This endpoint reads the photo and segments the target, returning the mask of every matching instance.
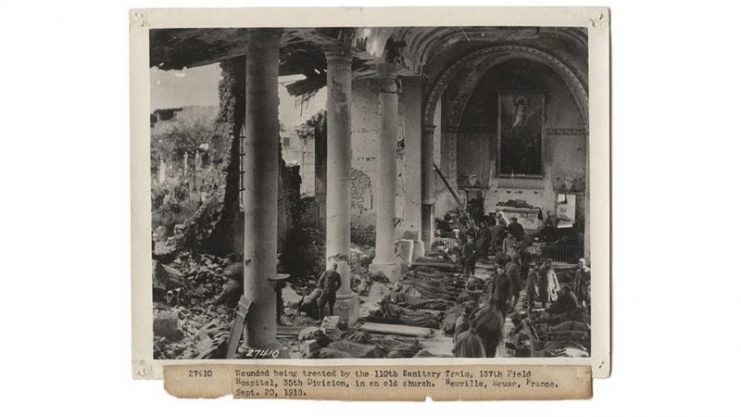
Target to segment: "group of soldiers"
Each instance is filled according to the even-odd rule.
[[[490,253],[510,255],[521,254],[525,246],[524,241],[525,233],[523,227],[514,216],[508,221],[501,212],[497,212],[493,221],[485,218],[477,225],[465,225],[462,234],[466,238],[461,251],[461,259],[463,266],[463,276],[467,277],[473,274],[477,260],[488,257]]]
[[[579,259],[574,281],[568,285],[560,283],[551,260],[547,259],[540,264],[530,261],[523,229],[515,217],[509,222],[498,212],[492,225],[483,220],[478,228],[470,228],[466,233],[466,242],[462,248],[463,277],[468,278],[466,285],[467,290],[483,289],[478,304],[473,300],[465,301],[463,311],[456,321],[453,352],[455,357],[495,357],[497,347],[502,339],[505,318],[517,308],[520,296],[524,293],[527,299],[526,308],[531,313],[537,301],[550,314],[568,314],[576,309],[589,310],[590,272],[585,259]],[[494,271],[484,280],[472,276],[478,259],[487,258],[491,252],[495,254]]]

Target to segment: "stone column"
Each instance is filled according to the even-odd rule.
[[[348,261],[350,254],[351,178],[352,151],[351,142],[352,129],[351,125],[352,71],[351,67],[352,57],[349,44],[325,50],[327,62],[327,167],[326,182],[326,260],[335,259],[338,263],[338,271],[341,277],[341,286],[338,292],[335,307],[336,314],[340,316],[340,320],[352,324],[357,320],[359,313],[359,298],[350,288],[351,273]]]
[[[423,111],[422,84],[420,77],[407,77],[402,79],[402,85],[400,101],[403,118],[403,137],[404,141],[403,172],[404,215],[402,232],[407,236],[403,238],[408,240],[401,247],[402,257],[401,261],[406,262],[409,254],[404,251],[410,251],[412,260],[424,255],[425,247],[422,239],[423,229],[423,216],[422,199],[423,195],[422,148],[423,135],[422,130],[422,115]]]
[[[369,269],[371,273],[383,273],[390,281],[398,281],[400,277],[400,266],[399,261],[394,252],[395,217],[396,167],[396,158],[398,127],[398,98],[399,92],[395,74],[389,64],[380,67],[379,92],[379,136],[378,141],[376,191],[377,200],[376,215],[376,255]]]
[[[277,275],[277,227],[279,164],[278,79],[280,30],[255,29],[250,31],[247,40],[246,63],[246,109],[243,165],[244,171],[244,188],[243,195],[244,219],[244,294],[253,304],[247,317],[245,345],[254,348],[274,348],[278,346],[276,335],[276,299],[274,287],[269,280]]]
[[[418,77],[408,77],[402,79],[402,89],[400,98],[402,109],[404,133],[403,135],[404,143],[403,170],[404,184],[404,207],[403,232],[414,232],[421,240],[422,222],[421,212],[422,196],[422,100],[421,82]]]
[[[315,157],[314,174],[314,193],[315,199],[318,205],[318,228],[326,230],[326,200],[327,178],[327,151],[326,132],[320,136],[315,129],[314,146]]]
[[[434,137],[436,126],[432,125],[426,125],[423,129],[421,158],[422,174],[422,240],[425,246],[425,251],[429,251],[434,237],[434,221],[435,217],[434,208],[436,200],[435,178],[436,174],[433,167],[434,159]]]

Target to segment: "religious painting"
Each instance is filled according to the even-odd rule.
[[[544,94],[528,92],[510,92],[499,94],[498,116],[497,173],[499,177],[543,177],[542,153],[545,99]]]

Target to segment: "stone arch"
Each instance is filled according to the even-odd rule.
[[[529,59],[543,64],[554,70],[564,82],[575,101],[585,123],[585,127],[588,126],[588,90],[584,81],[579,78],[573,70],[560,59],[548,53],[532,47],[516,45],[502,45],[484,48],[473,52],[454,63],[439,77],[428,93],[425,104],[424,113],[424,123],[429,126],[433,125],[435,108],[443,93],[449,85],[455,82],[464,83],[471,86],[462,90],[453,101],[454,105],[451,109],[452,121],[451,126],[457,126],[468,99],[481,77],[492,68],[504,62],[514,59]],[[468,74],[462,81],[459,75],[464,72]]]

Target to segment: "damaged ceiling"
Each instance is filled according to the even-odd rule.
[[[576,66],[586,68],[587,35],[585,28],[491,27],[378,27],[374,28],[284,28],[281,40],[279,76],[301,75],[306,78],[286,84],[289,94],[302,97],[311,96],[326,85],[326,61],[322,48],[350,41],[353,58],[353,77],[358,78],[376,77],[376,64],[380,62],[395,62],[400,69],[400,76],[415,76],[424,75],[432,81],[452,63],[475,50],[498,44],[515,43],[560,50],[567,61],[582,63]],[[165,70],[178,70],[210,64],[245,55],[249,28],[201,28],[197,29],[150,29],[150,66]]]

